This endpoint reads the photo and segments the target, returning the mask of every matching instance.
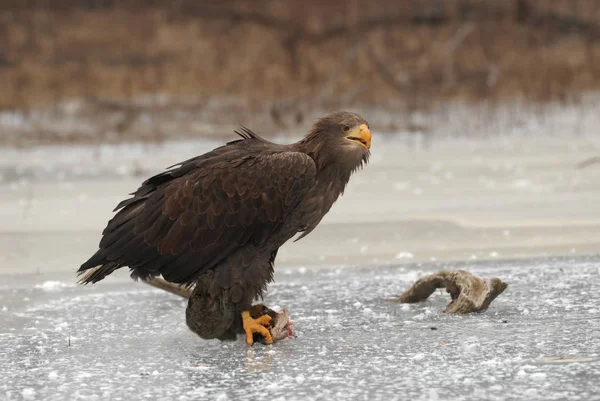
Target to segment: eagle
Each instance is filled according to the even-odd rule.
[[[208,152],[177,164],[143,182],[140,187],[114,209],[115,214],[104,229],[97,252],[78,269],[81,284],[96,283],[119,268],[127,266],[133,279],[150,280],[158,276],[171,283],[195,288],[186,308],[186,321],[189,328],[204,338],[233,339],[239,334],[246,334],[247,343],[252,345],[255,333],[263,336],[267,345],[273,341],[268,330],[270,317],[261,305],[253,306],[254,300],[262,299],[268,283],[273,280],[275,258],[280,247],[298,234],[296,241],[312,232],[345,189],[352,174],[367,163],[370,155],[371,135],[368,122],[356,113],[339,111],[317,119],[307,135],[296,143],[284,145],[270,142],[243,126],[236,131],[240,138]]]

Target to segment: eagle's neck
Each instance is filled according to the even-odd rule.
[[[327,190],[332,198],[332,204],[337,198],[337,197],[343,193],[350,179],[350,177],[353,171],[352,167],[351,167],[333,163],[325,165],[321,170],[317,170],[317,185]]]
[[[297,150],[306,154],[312,158],[315,162],[317,170],[317,179],[329,182],[335,182],[336,188],[337,186],[342,193],[349,180],[352,173],[362,166],[366,162],[366,158],[360,159],[356,159],[350,155],[344,155],[339,153],[344,151],[332,143],[327,144],[320,135],[318,131],[311,131],[305,138],[293,145]]]
[[[293,145],[296,151],[302,152],[310,156],[315,162],[317,169],[315,184],[306,195],[298,209],[300,211],[298,215],[299,218],[297,232],[303,232],[301,238],[311,232],[318,224],[339,197],[343,193],[352,173],[358,167],[355,162],[354,165],[348,165],[348,160],[335,153],[338,149],[334,147],[324,147],[320,141],[316,140],[314,142],[309,139],[316,139],[309,136],[300,142]]]

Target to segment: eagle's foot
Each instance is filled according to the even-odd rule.
[[[257,318],[263,315],[268,315],[272,318],[267,328],[271,334],[271,337],[274,343],[289,337],[294,337],[291,327],[292,323],[289,318],[289,314],[288,310],[284,308],[281,312],[277,312],[262,304],[256,304],[249,310],[251,318]],[[255,332],[254,337],[254,342],[260,341],[258,342],[266,343],[265,338],[261,335]]]
[[[254,344],[253,335],[255,333],[262,335],[266,344],[273,344],[273,339],[269,330],[270,326],[270,322],[272,318],[267,313],[261,316],[256,318],[257,319],[252,318],[249,311],[243,311],[242,316],[243,328],[246,334],[246,341],[248,345]]]

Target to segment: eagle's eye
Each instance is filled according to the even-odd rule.
[[[344,132],[348,132],[350,129],[350,127],[349,126],[344,124],[343,126],[342,124],[342,128]]]

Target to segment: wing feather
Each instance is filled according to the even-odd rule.
[[[219,263],[239,248],[251,243],[255,246],[263,246],[276,229],[286,223],[286,219],[314,184],[316,169],[314,162],[308,155],[290,150],[251,136],[243,140],[181,163],[175,168],[146,180],[131,199],[121,202],[117,208],[118,212],[104,230],[98,260],[106,259],[134,269],[134,275],[144,277],[161,273],[169,282],[190,283],[203,272]],[[241,134],[248,136],[250,131],[241,130]]]

